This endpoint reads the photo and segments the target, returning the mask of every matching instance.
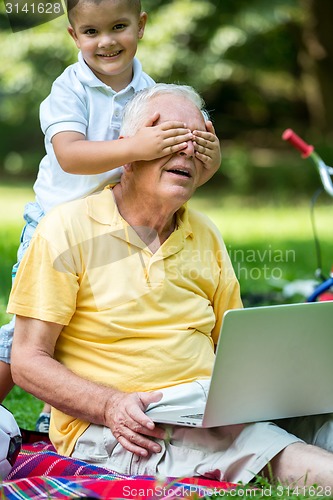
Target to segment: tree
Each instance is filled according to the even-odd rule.
[[[333,131],[333,106],[332,93],[333,71],[333,41],[332,34],[333,2],[330,0],[303,0],[302,4],[304,9],[308,13],[304,25],[303,36],[304,48],[302,47],[300,51],[300,61],[303,72],[303,77],[306,99],[311,116],[312,123],[320,132],[329,133]]]
[[[158,81],[186,83],[192,85],[201,92],[214,119],[219,136],[243,144],[272,146],[280,141],[281,129],[291,125],[301,132],[315,124],[320,132],[329,131],[333,117],[330,90],[333,68],[331,34],[333,0],[225,0],[142,0],[144,9],[150,13],[144,39],[140,42],[138,54],[146,71]],[[0,45],[1,49],[0,84],[0,131],[2,139],[0,149],[0,173],[3,166],[13,172],[21,168],[35,172],[43,153],[43,140],[38,121],[39,104],[49,92],[52,82],[66,66],[77,59],[77,49],[66,32],[67,22],[65,16],[31,29],[13,33],[4,12],[4,4],[0,4]]]

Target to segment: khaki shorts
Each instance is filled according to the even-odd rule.
[[[273,422],[263,422],[204,429],[176,426],[170,426],[171,439],[167,442],[158,440],[162,448],[161,452],[154,454],[147,458],[137,456],[125,450],[113,436],[109,428],[91,424],[78,440],[72,455],[75,458],[102,466],[123,474],[174,477],[202,476],[226,481],[247,483],[259,473],[271,459],[287,446],[293,443],[303,441],[301,433],[307,442],[320,445],[318,441],[327,444],[333,440],[326,436],[333,431],[332,423],[327,423],[327,415],[302,419],[289,419],[281,421],[284,428]],[[182,390],[188,396],[190,387],[192,404],[194,405],[205,397],[208,381],[201,381],[165,389],[162,403],[177,404],[182,397]],[[289,432],[297,432],[299,438]]]

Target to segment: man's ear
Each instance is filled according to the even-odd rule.
[[[75,42],[78,49],[79,48],[80,50],[80,46],[79,41],[74,28],[70,25],[69,25],[67,29],[68,32]]]
[[[124,171],[127,172],[132,172],[133,170],[132,164],[130,163],[123,165]]]

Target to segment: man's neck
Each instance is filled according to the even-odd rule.
[[[154,254],[158,249],[168,238],[176,228],[176,213],[165,208],[162,204],[139,198],[134,194],[124,193],[120,183],[113,188],[113,192],[117,205],[120,214],[123,218],[136,232],[140,238],[150,249]]]

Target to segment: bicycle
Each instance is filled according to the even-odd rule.
[[[333,197],[333,183],[332,179],[333,173],[333,168],[327,165],[318,154],[315,150],[313,146],[308,144],[302,139],[291,129],[286,129],[281,137],[287,141],[296,149],[301,153],[302,159],[310,158],[317,168],[323,188],[329,196]],[[317,300],[333,300],[333,266],[328,278],[323,276],[321,266],[320,247],[314,223],[313,210],[312,211],[312,224],[316,248],[318,267],[316,273],[315,272],[317,278],[321,278],[322,281],[305,300],[308,302],[314,302]],[[312,208],[319,195],[322,190],[316,192],[313,199]]]

